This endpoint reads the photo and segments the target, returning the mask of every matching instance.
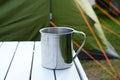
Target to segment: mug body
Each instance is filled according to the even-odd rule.
[[[68,68],[72,66],[73,50],[73,46],[72,42],[73,38],[72,39],[73,35],[73,30],[72,28],[62,27],[58,27],[54,28],[50,27],[51,28],[44,28],[40,30],[41,36],[41,52],[42,58],[41,56],[42,62],[42,66],[49,69],[63,69]]]

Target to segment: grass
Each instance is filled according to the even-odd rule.
[[[113,78],[114,77],[109,74],[98,65],[93,61],[91,59],[90,61],[86,60],[82,60],[81,63],[84,69],[89,80],[116,80]],[[119,75],[120,77],[120,64],[119,66],[120,60],[116,59],[112,59],[111,62],[112,62],[112,66],[113,64],[115,69]],[[100,60],[99,62],[103,64],[108,70],[111,70],[106,61],[104,60]]]
[[[117,24],[105,15],[100,11],[98,9],[94,8],[95,11],[102,25],[103,25],[114,32],[119,35],[119,36],[116,35],[112,33],[103,27],[102,27],[107,39],[108,39],[108,40],[112,45],[120,56],[120,26],[120,25]],[[98,65],[93,61],[92,60],[88,61],[90,60],[81,60],[81,63],[87,75],[89,80],[116,80],[112,77],[114,76],[112,76],[104,70]],[[120,77],[120,59],[112,59],[110,60],[112,64],[116,71],[119,75]],[[103,64],[107,69],[111,71],[111,69],[108,65],[106,61],[107,60],[99,60],[99,62]],[[114,18],[120,22],[120,17],[114,17]]]

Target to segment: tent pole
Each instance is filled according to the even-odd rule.
[[[52,16],[53,18],[52,13],[52,0],[50,0],[50,21],[52,21]]]

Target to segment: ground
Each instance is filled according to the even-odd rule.
[[[81,63],[89,80],[116,80],[112,77],[114,76],[112,76],[108,73],[102,68],[93,61],[91,60],[81,60]],[[113,64],[116,71],[119,75],[120,77],[120,63],[119,65],[120,61],[119,59],[113,59],[111,60],[112,66]],[[106,60],[100,60],[99,62],[103,64],[105,66],[106,66],[107,69],[110,70],[110,68],[107,63]]]

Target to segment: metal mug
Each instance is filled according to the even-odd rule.
[[[81,50],[84,45],[86,41],[86,37],[85,33],[81,32],[82,31],[77,31],[71,28],[65,27],[50,27],[46,28],[40,29],[41,37],[41,57],[42,61],[41,59],[42,63],[41,61],[43,67],[50,69],[64,69],[68,68],[72,66],[72,63],[75,58]],[[84,36],[84,40],[81,46],[78,50],[74,57],[73,56],[73,51],[74,53],[73,46],[73,33],[83,34],[82,35]]]

